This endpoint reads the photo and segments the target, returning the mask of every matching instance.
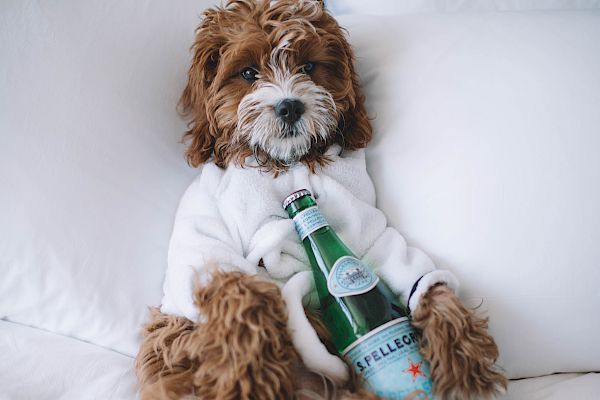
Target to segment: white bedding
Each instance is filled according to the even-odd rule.
[[[107,349],[71,338],[0,320],[0,375],[1,379],[0,400],[83,400],[87,399],[110,400],[132,400],[137,398],[133,358]],[[536,378],[511,381],[507,395],[499,400],[596,400],[600,391],[600,374],[559,374]]]
[[[371,0],[367,1],[361,0],[324,0],[328,7],[337,15],[355,14],[362,15],[375,15],[384,16],[405,14],[430,13],[500,11],[521,11],[544,10],[567,10],[600,8],[600,0],[443,0]]]
[[[87,399],[110,400],[131,400],[136,398],[136,385],[133,358],[86,342],[10,322],[0,321],[0,400],[18,400],[22,399],[41,400],[83,400]]]
[[[502,364],[513,378],[560,372],[599,371],[600,288],[600,189],[600,135],[600,11],[540,11],[527,12],[424,14],[395,17],[340,17],[340,22],[349,28],[375,129],[374,141],[367,151],[367,165],[377,191],[378,205],[411,245],[419,247],[460,277],[463,299],[490,311],[492,330],[500,345]],[[179,138],[185,127],[174,107],[185,81],[194,29],[203,8],[214,1],[107,0],[103,2],[2,0],[0,12],[0,318],[65,335],[61,336],[0,321],[0,397],[7,399],[43,399],[132,398],[134,393],[133,360],[147,306],[160,304],[168,241],[178,200],[198,171],[186,167]],[[511,385],[510,399],[584,399],[600,391],[598,375],[564,376],[540,379],[540,388],[520,380]]]

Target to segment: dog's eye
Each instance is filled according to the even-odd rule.
[[[315,66],[316,65],[312,62],[308,62],[301,66],[300,71],[305,74],[309,74],[314,70]]]
[[[254,68],[248,67],[244,69],[243,69],[241,73],[242,78],[247,81],[250,82],[256,81],[258,78],[257,79],[258,70],[257,72]]]

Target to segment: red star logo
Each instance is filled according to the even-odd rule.
[[[419,361],[418,363],[414,363],[409,357],[408,361],[409,363],[409,367],[402,372],[410,373],[412,375],[413,381],[414,382],[417,378],[420,375],[424,377],[426,377],[426,376],[421,370],[421,368],[423,361]]]

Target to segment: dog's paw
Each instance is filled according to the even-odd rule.
[[[298,358],[291,341],[291,337],[287,329],[287,311],[279,289],[275,284],[237,272],[214,274],[209,284],[196,290],[195,300],[204,321],[190,335],[189,357],[197,367],[193,374],[193,380],[196,397],[204,399],[270,399],[292,398],[294,389],[293,370]]]
[[[421,333],[420,349],[424,359],[429,361],[435,394],[442,399],[471,399],[490,398],[505,391],[507,380],[494,364],[499,354],[495,341],[488,333],[488,320],[478,316],[471,310],[465,307],[455,294],[444,285],[435,285],[423,297],[413,315],[413,324]]]
[[[136,358],[136,372],[140,388],[140,400],[174,400],[193,392],[193,387],[191,377],[196,365],[188,358],[187,351],[189,347],[189,337],[195,328],[195,324],[187,318],[163,314],[156,308],[150,308],[150,321],[144,327],[143,340]]]

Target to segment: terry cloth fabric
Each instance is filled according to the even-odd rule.
[[[450,272],[436,269],[430,258],[420,250],[409,246],[397,230],[387,226],[386,216],[376,208],[375,190],[366,168],[364,151],[342,152],[339,146],[331,146],[327,153],[333,162],[312,174],[305,165],[296,165],[287,172],[276,177],[259,169],[248,160],[249,167],[243,168],[231,166],[223,170],[212,163],[205,164],[200,174],[185,192],[176,215],[169,251],[168,263],[161,309],[163,313],[180,315],[196,321],[201,319],[192,297],[194,282],[206,283],[215,264],[223,271],[241,271],[273,280],[281,286],[289,314],[289,326],[294,343],[307,367],[313,370],[327,375],[339,382],[347,380],[348,374],[346,364],[326,350],[306,318],[303,306],[312,307],[317,305],[309,261],[291,220],[282,206],[283,199],[296,190],[307,189],[311,191],[323,215],[342,240],[389,285],[406,305],[415,282],[419,281],[410,298],[410,309],[415,310],[421,296],[431,286],[437,283],[446,283],[452,289],[457,290],[457,281]]]

